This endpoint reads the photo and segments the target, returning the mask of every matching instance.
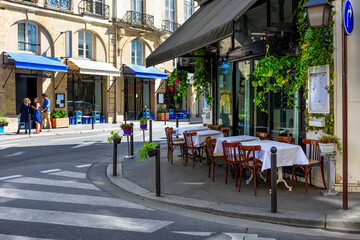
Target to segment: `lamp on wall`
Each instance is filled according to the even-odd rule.
[[[306,3],[302,6],[307,10],[307,15],[310,27],[327,27],[329,24],[331,9],[334,6],[331,4],[326,0],[311,0]]]

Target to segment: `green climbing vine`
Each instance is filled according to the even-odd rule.
[[[168,85],[171,86],[175,84],[176,82],[177,88],[177,93],[174,97],[175,100],[177,100],[177,98],[183,96],[186,100],[187,98],[187,91],[190,86],[191,88],[191,85],[189,81],[188,80],[188,74],[189,72],[184,70],[174,69],[169,78],[169,80]]]

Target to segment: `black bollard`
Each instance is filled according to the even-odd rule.
[[[149,125],[149,141],[151,144],[152,140],[152,121],[150,118]]]
[[[117,176],[117,144],[114,140],[113,143],[113,176]]]
[[[271,150],[271,212],[273,213],[277,213],[277,154],[276,156],[277,149],[276,147],[272,147]]]
[[[94,111],[92,111],[92,130],[94,130]]]
[[[176,117],[176,128],[180,127],[179,126],[179,119],[180,118]]]
[[[31,114],[29,114],[28,117],[28,125],[29,135],[31,135]],[[26,129],[26,124],[25,127]]]
[[[156,186],[156,197],[160,197],[161,193],[160,178],[160,146],[158,143],[158,146],[156,148],[156,159],[155,164],[156,172],[155,170]]]
[[[190,123],[190,114],[191,116],[190,107],[188,113],[188,119]]]
[[[129,155],[134,156],[134,143],[133,134],[133,130],[132,130],[130,138],[131,144],[131,154]]]
[[[165,109],[165,111],[164,124],[165,126],[166,124],[166,118],[167,114]]]
[[[126,125],[127,122],[127,112],[124,112],[124,119]]]

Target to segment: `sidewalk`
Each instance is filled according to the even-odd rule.
[[[225,167],[217,166],[215,173],[215,183],[208,176],[208,165],[196,165],[193,171],[192,166],[192,160],[185,168],[183,159],[174,157],[174,164],[167,161],[165,144],[161,145],[161,187],[162,197],[156,198],[155,193],[154,164],[140,163],[137,158],[125,161],[119,155],[118,176],[112,177],[112,163],[108,167],[107,175],[111,182],[123,189],[141,197],[187,208],[228,216],[260,221],[289,225],[323,228],[331,230],[355,232],[360,233],[360,193],[349,193],[349,211],[342,211],[342,196],[327,198],[319,194],[321,190],[313,186],[309,188],[309,193],[305,194],[304,183],[296,183],[293,191],[289,192],[280,182],[278,186],[278,213],[274,214],[270,212],[270,204],[269,183],[260,182],[258,186],[258,196],[254,197],[254,187],[252,181],[248,186],[243,180],[240,194],[235,186],[235,180],[229,176],[227,186],[224,182]],[[179,154],[175,151],[174,156]]]

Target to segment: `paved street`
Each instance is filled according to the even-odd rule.
[[[102,133],[89,135],[56,136],[0,142],[0,239],[157,239],[334,239],[359,239],[359,235],[327,232],[319,229],[306,229],[235,219],[187,210],[134,197],[111,184],[106,177],[105,172],[108,162],[103,160],[112,156],[112,146],[105,141],[109,133]],[[160,127],[154,134],[154,138],[161,141],[162,131]],[[120,144],[119,149],[119,155],[127,151],[126,144]],[[138,134],[135,140],[139,141],[142,136]],[[141,144],[137,141],[135,149]]]

